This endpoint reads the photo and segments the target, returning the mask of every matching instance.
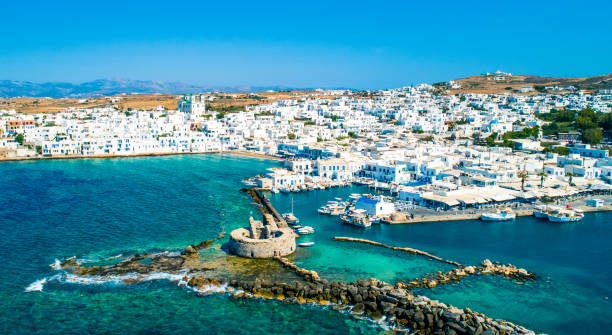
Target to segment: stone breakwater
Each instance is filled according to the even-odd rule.
[[[390,246],[382,243],[364,239],[345,237],[333,237],[337,241],[343,241],[364,243],[372,245],[379,246],[394,250],[402,251],[424,256],[435,260],[457,266],[458,268],[446,273],[438,272],[410,281],[407,286],[416,287],[432,288],[440,284],[445,284],[453,282],[457,282],[470,275],[487,274],[500,275],[505,277],[523,281],[526,280],[534,280],[536,276],[524,269],[518,268],[512,264],[504,265],[492,263],[490,260],[486,259],[478,266],[464,266],[457,262],[444,259],[421,250],[411,248]]]
[[[382,247],[394,250],[401,251],[424,256],[429,258],[435,260],[453,265],[459,267],[463,267],[460,263],[453,261],[444,259],[434,255],[427,252],[416,249],[404,247],[398,247],[387,245],[383,243],[373,241],[365,239],[346,237],[334,237],[334,241],[340,241],[353,242],[364,243],[368,244]]]
[[[520,281],[535,280],[536,276],[526,270],[510,264],[506,265],[494,264],[486,258],[479,266],[467,266],[450,271],[446,273],[439,272],[432,274],[425,275],[424,277],[410,281],[407,285],[411,287],[433,288],[441,284],[445,284],[459,281],[466,277],[471,275],[488,274],[499,275]]]
[[[360,280],[348,283],[340,282],[330,282],[312,275],[310,271],[302,269],[305,278],[310,277],[314,280],[308,280],[304,283],[297,281],[292,284],[255,279],[254,281],[230,280],[202,277],[184,277],[188,285],[198,291],[210,290],[211,286],[219,288],[225,287],[225,292],[230,292],[234,298],[254,298],[273,299],[289,303],[304,304],[331,305],[335,309],[348,312],[359,318],[364,318],[386,323],[389,327],[399,330],[407,330],[414,334],[457,335],[535,334],[534,332],[509,322],[491,319],[480,313],[474,312],[467,308],[460,309],[420,296],[413,296],[402,284],[391,285],[376,279]]]

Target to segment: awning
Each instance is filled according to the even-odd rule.
[[[515,197],[511,195],[507,194],[497,194],[492,197],[492,199],[499,202],[503,201],[507,201],[510,200],[515,199]]]
[[[484,198],[480,197],[476,199],[478,203],[483,204],[488,202],[488,200]]]

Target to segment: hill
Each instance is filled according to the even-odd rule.
[[[564,88],[573,87],[579,90],[583,90],[592,92],[601,89],[612,89],[612,74],[589,77],[575,78],[562,78],[519,75],[490,74],[488,75],[477,75],[455,80],[461,88],[449,89],[449,93],[453,94],[472,93],[494,94],[515,93],[531,95],[541,93],[568,93],[571,91]],[[525,86],[533,87],[534,91],[521,93],[519,89]],[[441,83],[434,84],[441,88],[450,88]]]

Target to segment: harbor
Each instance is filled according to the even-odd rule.
[[[190,256],[185,265],[205,272],[204,278],[224,279],[228,270],[237,272],[243,285],[253,282],[254,272],[276,282],[278,268],[266,260],[240,260],[235,256],[227,257],[223,247],[229,240],[229,232],[246,225],[250,216],[259,221],[262,212],[277,217],[283,213],[293,213],[301,226],[311,226],[315,233],[297,238],[296,243],[315,242],[312,247],[298,247],[287,259],[299,268],[314,271],[325,280],[349,282],[371,278],[393,284],[403,282],[410,286],[414,294],[483,313],[489,317],[504,319],[536,331],[566,334],[579,330],[566,326],[559,328],[539,316],[552,315],[546,305],[561,302],[553,315],[564,315],[578,325],[593,324],[605,316],[606,296],[610,296],[605,287],[598,288],[599,278],[576,281],[568,270],[554,265],[559,258],[586,273],[599,273],[597,269],[584,265],[583,258],[604,259],[608,253],[605,238],[610,214],[605,212],[585,212],[585,219],[579,224],[554,224],[532,217],[519,216],[510,224],[484,222],[477,220],[427,222],[403,225],[374,224],[367,229],[340,223],[339,217],[319,214],[316,209],[338,198],[344,201],[354,194],[372,194],[367,186],[355,185],[295,193],[269,193],[262,191],[259,203],[249,195],[239,191],[243,177],[263,170],[275,163],[247,158],[226,159],[212,155],[192,155],[183,157],[145,157],[132,160],[108,161],[58,161],[51,165],[46,162],[35,162],[18,166],[29,169],[41,169],[43,176],[52,176],[59,167],[71,178],[83,180],[78,186],[78,194],[101,192],[112,187],[120,193],[111,193],[109,201],[97,205],[108,212],[116,211],[115,207],[126,208],[129,204],[115,201],[115,197],[134,192],[134,188],[117,188],[115,178],[130,179],[129,185],[147,185],[152,178],[161,187],[177,187],[176,180],[184,181],[176,192],[198,196],[178,207],[169,203],[160,203],[152,193],[135,192],[140,210],[148,218],[139,224],[140,234],[150,231],[182,237],[183,243],[179,245],[170,241],[162,246],[130,236],[132,228],[121,228],[121,234],[137,242],[128,242],[118,234],[115,240],[88,242],[82,246],[84,258],[103,260],[121,253],[125,259],[133,253],[129,251],[118,252],[113,246],[132,243],[145,259],[151,259],[142,253],[151,250],[163,254],[165,250],[183,252],[188,244],[198,249],[204,239],[214,240],[197,251],[198,257]],[[524,281],[497,276],[469,276],[454,282],[456,266],[411,253],[368,244],[334,241],[335,236],[369,240],[387,245],[426,251],[438,257],[464,264],[480,265],[484,256],[502,264],[511,264],[535,274],[537,279]],[[81,289],[61,281],[92,280],[92,278],[50,279],[59,273],[49,268],[56,257],[60,260],[76,254],[57,245],[35,269],[27,266],[28,280],[19,286],[20,291],[41,279],[41,268],[50,271],[41,289],[46,295]],[[209,280],[191,300],[188,295],[179,299],[198,307],[213,300],[223,311],[232,311],[233,300],[208,295],[213,286]],[[67,224],[75,230],[83,220],[69,216],[55,227],[39,221],[36,226],[52,230],[54,238],[70,239],[71,232],[62,228]],[[119,277],[133,285],[153,285],[176,295],[172,285],[137,282],[152,277],[144,272],[134,279]],[[166,260],[150,261],[134,259],[140,266],[163,270],[174,262],[171,253]],[[204,171],[225,171],[204,185],[189,184],[195,170],[197,178],[208,178]],[[124,172],[135,169],[145,171],[151,160],[156,160],[164,170],[150,171],[141,177]],[[195,213],[191,210],[202,205],[199,198],[215,205],[218,210]],[[104,182],[93,185],[85,183],[79,171],[85,171]],[[305,311],[283,304],[282,312],[297,318]],[[58,199],[54,206],[79,207],[83,204]],[[353,326],[371,324],[370,318],[365,311],[365,321],[350,321]],[[589,317],[575,309],[576,305],[589,306]],[[179,209],[180,216],[160,216],[160,206],[166,214]],[[115,290],[111,286],[99,278],[101,290]],[[591,247],[574,249],[563,247],[576,243]],[[329,319],[323,310],[316,309],[309,312]],[[217,216],[237,219],[217,224]],[[90,226],[91,233],[100,234],[100,226]],[[213,239],[221,230],[228,232],[219,240]],[[596,294],[582,287],[586,285],[597,288]],[[433,280],[439,282],[434,289],[428,288]],[[499,301],[506,302],[503,310],[498,309]],[[74,163],[88,168],[74,170]],[[422,283],[425,277],[428,283],[414,286],[410,282]],[[3,174],[11,180],[11,168]],[[146,204],[155,204],[156,211],[152,211]],[[458,290],[465,290],[461,296],[452,294]],[[454,285],[443,285],[444,280],[450,280]],[[21,293],[25,299],[35,293]],[[566,293],[581,292],[581,297]],[[17,249],[26,256],[28,250]],[[548,241],[546,247],[542,247],[542,240]],[[118,299],[111,304],[122,305]],[[440,271],[444,276],[431,275]],[[537,317],[523,311],[535,312]],[[184,275],[177,275],[177,283]],[[66,299],[74,299],[71,292]],[[130,271],[126,262],[124,270]]]

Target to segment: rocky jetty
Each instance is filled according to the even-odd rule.
[[[183,278],[192,288],[203,289],[211,286],[224,287],[236,298],[256,298],[273,299],[289,303],[304,304],[332,305],[335,309],[347,312],[356,317],[361,317],[384,322],[397,330],[407,330],[415,334],[458,335],[534,334],[534,332],[509,322],[491,319],[480,313],[473,312],[467,308],[460,309],[420,296],[414,296],[401,285],[391,285],[376,279],[360,280],[351,283],[333,282],[318,278],[305,270],[295,266],[295,270],[303,273],[305,278],[313,278],[305,283],[297,282],[292,284],[255,279],[254,281],[228,280],[202,277]]]
[[[481,274],[485,275],[489,274],[494,275],[499,275],[520,281],[533,280],[536,278],[535,274],[531,273],[526,270],[510,264],[506,265],[502,265],[494,264],[487,259],[482,262],[480,266],[467,266],[450,271],[446,273],[438,272],[426,275],[420,278],[411,281],[406,285],[413,287],[433,288],[441,284],[445,284],[459,281],[468,276]]]

